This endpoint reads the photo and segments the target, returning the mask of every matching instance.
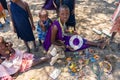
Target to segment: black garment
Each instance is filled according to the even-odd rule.
[[[7,5],[7,4],[6,0],[0,0],[1,5],[2,3],[3,8],[8,10]]]

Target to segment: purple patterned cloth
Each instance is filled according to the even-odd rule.
[[[55,40],[61,40],[66,42],[63,44],[68,45],[70,45],[69,42],[71,36],[64,36],[63,38],[62,34],[62,30],[60,24],[58,20],[55,20],[52,25],[49,29],[48,31],[44,42],[43,45],[46,51],[48,51],[48,50],[51,45],[51,34],[52,28],[55,24],[56,25],[58,29],[57,34]],[[90,46],[87,44],[85,44],[87,40],[83,39],[83,43],[82,47],[74,51],[82,50],[87,48]],[[77,45],[79,42],[77,39],[73,41],[73,44]],[[66,49],[66,51],[71,51],[68,49]]]
[[[47,10],[56,10],[53,3],[53,0],[46,0],[44,5],[45,6],[41,7]]]
[[[85,44],[87,40],[82,38],[83,39],[83,43],[82,47],[78,48],[80,49],[74,50],[77,51],[82,50],[88,48],[90,46],[87,44]],[[64,36],[63,40],[66,42],[63,44],[68,45],[70,46],[69,41],[71,37],[72,36]],[[73,44],[76,45],[80,44],[79,43],[79,40],[77,38],[73,40]],[[71,51],[68,49],[66,49],[66,51]]]

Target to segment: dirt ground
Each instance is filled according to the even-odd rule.
[[[77,32],[83,37],[89,40],[93,41],[98,39],[101,37],[105,37],[109,38],[110,37],[104,34],[105,33],[100,34],[100,35],[94,32],[93,29],[94,28],[100,31],[106,31],[108,34],[110,30],[112,22],[110,20],[113,13],[115,9],[116,8],[114,4],[115,0],[76,0],[75,12],[76,16],[76,23]],[[118,43],[120,43],[120,38],[118,33],[115,37],[113,42],[107,46],[104,50],[97,48],[91,48],[95,50],[95,53],[98,53],[102,61],[103,60],[104,60],[106,55],[108,55],[112,57],[108,60],[111,61],[111,64],[113,68],[111,74],[103,74],[101,77],[101,79],[97,78],[99,79],[95,78],[98,77],[95,73],[91,72],[92,71],[89,67],[89,65],[85,67],[82,71],[87,71],[90,73],[88,74],[87,74],[81,78],[76,78],[81,75],[73,76],[71,76],[68,71],[62,69],[62,71],[61,73],[56,80],[120,80],[120,51],[118,48]],[[32,67],[29,71],[19,74],[18,77],[14,80],[54,80],[50,78],[50,75],[56,67],[57,68],[58,68],[58,64],[57,66],[50,66],[48,62],[47,62],[34,67]],[[0,29],[0,35],[4,36],[7,41],[9,41],[13,42],[14,46],[15,49],[19,49],[25,51],[26,48],[21,40],[17,38],[16,34],[13,32],[12,28],[12,24],[4,24],[4,27]],[[44,0],[26,0],[29,4],[31,11],[33,15],[35,26],[38,20],[38,13],[44,3]],[[43,48],[40,45],[39,49],[39,52],[33,52],[33,50],[32,49],[32,53],[40,57],[45,55],[44,52]],[[56,15],[55,11],[49,11],[49,17],[53,19],[54,20]],[[36,42],[38,43],[37,33],[35,29],[34,34],[36,38]],[[3,24],[4,22],[4,20],[0,19],[2,22]],[[30,44],[31,48],[33,47],[31,43]],[[9,19],[10,19],[9,15],[8,18]],[[65,66],[64,69],[66,69]]]

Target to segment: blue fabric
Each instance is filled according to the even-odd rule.
[[[4,27],[3,26],[2,22],[1,24],[0,22],[0,28]]]
[[[38,36],[39,40],[45,40],[46,35],[47,31],[50,26],[50,25],[52,22],[49,18],[43,23],[46,29],[46,31],[42,31],[41,26],[39,24],[40,21],[38,21],[37,28]]]
[[[29,19],[29,15],[28,12],[15,3],[11,1],[10,7],[11,15],[14,25],[14,27],[15,27],[18,38],[20,38],[25,41],[31,41],[35,40],[32,29]]]

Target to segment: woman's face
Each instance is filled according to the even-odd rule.
[[[66,23],[69,17],[69,13],[70,15],[69,10],[70,9],[62,8],[61,7],[59,14],[60,19],[62,23]]]

